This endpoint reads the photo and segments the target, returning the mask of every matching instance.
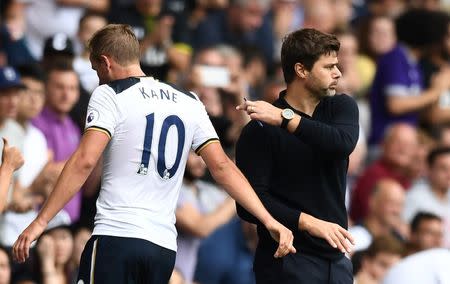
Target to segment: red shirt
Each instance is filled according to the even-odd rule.
[[[367,168],[355,184],[355,186],[352,192],[352,197],[350,205],[350,217],[355,222],[359,222],[367,216],[369,207],[369,197],[375,185],[380,179],[389,178],[397,181],[407,190],[411,185],[411,179],[395,171],[385,162],[383,160],[379,159]]]

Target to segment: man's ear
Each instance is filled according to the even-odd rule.
[[[105,64],[108,69],[112,68],[111,67],[111,61],[109,57],[108,59],[108,57],[104,55],[100,55],[100,61]]]
[[[308,72],[305,68],[301,63],[297,63],[294,65],[294,69],[296,74],[299,78],[304,79],[307,77]]]

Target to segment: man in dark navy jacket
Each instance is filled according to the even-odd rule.
[[[338,80],[341,76],[338,66],[337,55],[340,45],[335,36],[325,34],[313,29],[302,29],[289,34],[283,42],[281,54],[282,66],[287,88],[273,105],[262,101],[247,101],[236,108],[247,112],[252,120],[243,130],[236,149],[236,158],[238,166],[246,176],[270,213],[278,220],[294,232],[294,244],[298,252],[277,260],[271,254],[276,243],[272,241],[269,234],[262,226],[258,226],[259,243],[255,255],[254,269],[257,283],[353,283],[351,261],[343,254],[351,250],[353,239],[347,231],[347,214],[344,202],[348,159],[356,144],[359,132],[357,105],[353,99],[345,94],[335,96]],[[247,221],[258,223],[250,214],[238,206],[239,216]]]

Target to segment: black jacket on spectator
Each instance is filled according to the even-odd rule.
[[[302,118],[298,127],[294,134],[277,127],[252,121],[243,129],[236,148],[236,161],[238,166],[247,178],[264,205],[273,217],[293,231],[294,235],[294,245],[299,253],[306,253],[329,259],[337,259],[344,255],[340,251],[331,247],[325,240],[314,237],[305,232],[298,229],[298,223],[301,212],[305,212],[319,219],[335,223],[347,229],[347,214],[345,206],[346,177],[348,165],[348,157],[353,150],[358,139],[359,130],[358,119],[358,108],[354,100],[346,95],[337,95],[323,98],[317,106],[312,116],[296,111]],[[274,253],[277,246],[264,226],[258,225],[258,231],[259,239],[258,250]],[[241,218],[250,222],[259,224],[253,216],[238,205],[238,213]],[[291,108],[284,99],[284,91],[274,105],[282,109]]]

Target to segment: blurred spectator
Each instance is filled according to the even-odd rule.
[[[63,33],[57,33],[50,37],[45,39],[43,54],[42,58],[41,63],[45,71],[48,72],[48,70],[52,68],[52,65],[59,64],[61,62],[72,65],[74,58],[75,54],[73,41],[67,35]]]
[[[366,18],[362,21],[358,27],[358,35],[360,50],[362,54],[367,56],[375,62],[377,61],[379,57],[385,54],[390,51],[395,47],[397,39],[395,29],[395,25],[394,21],[390,18],[385,16],[372,16]]]
[[[428,89],[424,90],[422,81],[423,77],[422,73],[418,65],[418,61],[422,53],[422,48],[429,44],[431,39],[429,31],[433,29],[432,23],[429,19],[435,15],[431,12],[416,10],[406,12],[396,20],[396,28],[398,37],[400,42],[395,48],[381,57],[378,62],[377,71],[370,94],[371,120],[372,125],[369,140],[369,144],[375,147],[379,143],[386,128],[391,124],[395,122],[405,122],[417,126],[419,111],[426,107],[430,106],[436,102],[443,91],[450,87],[450,72],[446,72],[442,71],[438,73]]]
[[[341,46],[338,54],[339,68],[342,74],[337,86],[337,93],[345,93],[352,96],[357,100],[359,111],[359,124],[363,131],[359,135],[366,135],[370,129],[370,113],[368,103],[366,99],[366,94],[372,81],[372,75],[369,74],[371,69],[375,70],[372,62],[365,56],[359,56],[359,46],[356,36],[348,30],[336,31],[337,37],[340,42]]]
[[[54,227],[49,227],[45,233],[38,239],[36,247],[37,258],[36,265],[36,282],[44,284],[70,283],[71,272],[69,269],[70,258],[72,254],[74,242],[72,234],[69,226],[62,224],[60,224]]]
[[[246,48],[242,49],[243,62],[244,74],[248,96],[249,99],[252,100],[260,99],[262,97],[263,87],[267,79],[266,76],[267,65],[263,54],[259,49],[254,47],[249,46]],[[241,74],[237,76],[242,76]]]
[[[272,26],[269,20],[268,12],[270,7],[270,0],[230,0],[230,6],[224,11],[215,11],[208,13],[204,20],[200,22],[194,33],[191,44],[195,49],[207,47],[222,43],[229,44],[239,47],[250,45],[258,46],[264,53],[266,60],[269,64],[273,63],[274,57],[274,42]]]
[[[81,256],[85,246],[92,234],[92,230],[86,227],[80,226],[76,228],[73,234],[73,249],[69,264],[69,269],[68,269],[71,273],[70,278],[68,283],[72,284],[76,284],[77,280],[80,262]]]
[[[80,130],[68,115],[79,97],[79,83],[77,75],[71,65],[60,62],[56,65],[52,66],[47,75],[46,88],[46,101],[45,106],[40,115],[33,120],[33,124],[44,133],[49,149],[53,151],[54,155],[54,166],[59,170],[54,172],[58,177],[66,161],[77,147],[80,140]],[[80,213],[81,191],[63,208],[71,217],[72,223],[78,220]]]
[[[332,1],[326,0],[304,0],[304,20],[302,28],[313,28],[326,33],[332,33],[336,28],[337,22],[336,24],[337,17],[336,17]]]
[[[18,111],[17,120],[25,132],[25,136],[23,139],[23,154],[25,161],[24,165],[18,176],[21,186],[28,188],[34,202],[33,206],[30,210],[21,213],[9,211],[0,217],[1,222],[0,241],[5,246],[11,247],[19,235],[37,215],[37,206],[44,201],[44,198],[50,189],[51,184],[52,168],[48,163],[51,158],[48,152],[46,140],[42,132],[31,124],[31,120],[41,112],[45,100],[44,81],[44,75],[41,69],[36,65],[20,66],[23,82],[26,88],[19,96]]]
[[[79,77],[82,88],[90,94],[99,85],[99,81],[95,71],[92,68],[89,59],[90,54],[87,45],[89,40],[93,35],[97,31],[106,25],[107,21],[105,17],[101,14],[93,12],[88,12],[83,15],[80,20],[78,34],[77,32],[78,39],[82,47],[81,54],[75,57],[73,64],[74,64],[74,68],[77,73]]]
[[[415,8],[424,9],[432,11],[436,11],[440,9],[440,6],[442,1],[438,0],[411,0],[409,4],[411,6],[409,7]]]
[[[395,236],[397,239],[402,240],[406,239],[408,232],[406,224],[402,222],[401,215],[404,205],[404,201],[405,195],[404,190],[400,184],[394,180],[390,179],[382,179],[377,182],[371,194],[369,202],[369,213],[365,219],[358,225],[352,227],[348,230],[353,236],[356,241],[354,251],[362,250],[367,248],[371,244],[373,239],[382,236]]]
[[[0,67],[0,136],[7,138],[10,144],[14,146],[19,146],[19,149],[23,150],[23,140],[24,134],[22,129],[15,119],[17,117],[19,98],[20,94],[25,89],[25,85],[22,82],[19,73],[13,68],[8,66],[6,67]]]
[[[429,88],[435,78],[433,78],[445,69],[450,77],[450,14],[443,12],[435,12],[433,16],[429,19],[432,23],[433,29],[428,32],[432,34],[432,41],[425,51],[425,54],[420,63],[421,70],[423,70],[425,86]],[[422,124],[425,129],[430,130],[434,127],[450,122],[450,88],[446,88],[441,95],[438,101],[425,111],[423,118]]]
[[[78,101],[71,110],[70,115],[73,120],[78,126],[80,130],[84,130],[85,122],[86,122],[87,108],[91,94],[99,84],[99,80],[96,73],[93,69],[89,60],[90,53],[87,47],[88,42],[95,32],[107,24],[107,20],[102,14],[94,12],[86,12],[80,20],[80,24],[77,36],[82,47],[81,54],[77,56],[73,59],[73,67],[79,78],[80,84],[80,95]]]
[[[278,99],[280,92],[286,89],[286,84],[282,78],[277,79],[273,78],[266,82],[263,92],[263,95],[261,99],[270,103],[272,103],[276,100]]]
[[[444,228],[442,219],[438,216],[434,214],[425,212],[418,212],[411,221],[410,226],[410,237],[408,245],[408,255],[416,252],[433,248],[439,248],[443,246],[443,234]]]
[[[432,137],[436,140],[437,145],[442,146],[446,146],[450,147],[450,124],[443,124],[433,129],[432,133]]]
[[[3,141],[2,158],[0,169],[0,213],[3,213],[7,200],[8,193],[10,185],[13,175],[14,171],[21,167],[24,161],[22,156],[18,149],[14,147],[9,147],[6,139],[2,137]]]
[[[404,246],[397,240],[390,236],[384,236],[374,239],[373,242],[363,254],[361,264],[361,268],[355,276],[355,284],[376,284],[380,283],[390,268],[400,261],[404,252]]]
[[[6,52],[7,64],[11,66],[16,66],[34,61],[34,59],[29,50],[26,44],[24,36],[26,28],[25,13],[26,2],[18,0],[4,0],[0,6],[1,8],[1,13],[0,17],[2,20],[0,27],[0,51]]]
[[[143,0],[137,0],[123,8],[123,9],[112,11],[109,18],[109,22],[127,24],[131,26],[141,44],[141,65],[145,73],[161,80],[165,80],[168,74],[169,69],[168,54],[168,50],[172,45],[172,33],[175,19],[170,13],[166,13],[163,10],[164,1],[160,0],[153,1]]]
[[[252,267],[253,267],[254,251],[251,246],[257,247],[255,242],[251,243],[252,239],[248,239],[248,234],[243,233],[243,224],[246,224],[235,218],[229,223],[216,230],[213,234],[203,241],[200,247],[199,252],[195,277],[196,282],[200,283],[217,284],[225,283],[230,284],[251,284],[255,283]],[[252,227],[250,229],[252,235],[256,235],[256,228]]]
[[[392,18],[395,18],[406,10],[407,6],[407,1],[403,0],[369,0],[367,5],[369,10],[372,15],[379,15],[388,16]]]
[[[198,250],[201,238],[207,237],[216,229],[229,222],[236,213],[234,202],[231,198],[228,198],[212,212],[206,212],[199,198],[201,191],[206,191],[213,185],[198,180],[205,174],[206,166],[201,157],[190,151],[187,162],[186,169],[177,205],[176,214],[176,224],[178,232],[177,245],[177,256],[175,264],[175,268],[179,270],[187,283],[192,283],[194,276]]]
[[[60,33],[66,34],[70,39],[74,39],[78,30],[79,21],[85,9],[101,12],[106,12],[109,7],[109,0],[98,0],[94,1],[76,0],[28,0],[29,4],[26,12],[27,20],[26,41],[34,57],[40,61],[43,52],[44,40],[55,34]]]
[[[410,172],[411,166],[414,162],[413,158],[417,150],[418,144],[417,132],[415,128],[407,124],[399,123],[391,126],[387,131],[382,146],[382,156],[365,169],[360,178],[356,181],[355,186],[352,192],[350,207],[350,217],[356,223],[365,218],[368,212],[368,201],[372,190],[377,182],[383,178],[390,178],[395,180],[400,183],[405,190],[409,189],[412,179],[408,176]]]
[[[282,41],[287,34],[303,26],[304,16],[303,4],[299,1],[293,0],[273,0],[272,3],[272,7],[270,13],[273,28],[274,38],[275,59],[278,63],[281,59],[280,57],[281,51]]]
[[[353,16],[353,7],[352,5],[354,1],[350,0],[334,0],[336,1],[332,1],[335,18],[335,23],[336,29],[345,29],[349,28],[350,23]]]
[[[208,114],[224,148],[229,149],[234,146],[232,138],[236,131],[232,121],[226,112],[223,93],[222,89],[226,87],[230,87],[232,75],[225,59],[224,50],[217,47],[211,47],[200,50],[196,53],[188,80],[185,87],[197,94],[204,105]],[[241,58],[239,54],[234,56],[231,50],[230,56],[235,58],[228,63],[228,65],[232,64],[234,69],[235,82],[231,89],[238,92],[237,96],[241,98],[242,94],[240,87],[239,73],[240,71]],[[223,74],[214,78],[211,72]],[[233,104],[233,112],[237,112],[235,110]],[[233,115],[240,115],[236,113]]]
[[[407,174],[410,178],[412,180],[412,184],[420,183],[428,174],[428,170],[427,157],[432,149],[436,148],[436,141],[424,131],[420,128],[417,129],[418,137],[418,146],[413,156],[413,162],[409,168],[409,173]]]
[[[403,213],[403,217],[408,223],[419,211],[429,212],[437,215],[443,219],[445,226],[445,245],[450,247],[450,196],[449,192],[450,184],[450,147],[435,148],[428,156],[429,175],[427,180],[422,183],[419,183],[413,186],[411,190],[407,193],[405,207]]]
[[[450,283],[450,271],[447,266],[450,262],[450,251],[447,249],[432,249],[430,250],[426,250],[412,255],[403,259],[388,272],[382,283],[385,284],[414,283],[441,284],[446,284]]]
[[[0,68],[0,137],[6,138],[11,146],[16,146],[23,154],[23,143],[25,134],[21,126],[15,121],[18,111],[19,98],[25,87],[21,80],[20,76],[14,68],[8,66],[6,67]],[[17,180],[20,171],[15,173],[11,188],[8,195],[7,201],[10,210],[21,212],[29,210],[32,206],[32,200],[27,189],[22,187]]]
[[[7,249],[2,246],[0,246],[0,284],[10,284],[11,276],[11,258]]]
[[[340,49],[338,54],[339,66],[342,76],[339,80],[337,88],[337,92],[341,93],[345,93],[352,96],[355,96],[360,93],[362,88],[363,88],[357,63],[358,59],[358,43],[356,38],[354,34],[348,31],[344,31],[340,32],[337,32],[336,35],[340,43]]]
[[[242,129],[249,120],[248,115],[243,112],[236,112],[236,105],[240,104],[245,99],[249,97],[249,83],[245,75],[245,71],[243,68],[243,57],[239,50],[227,45],[219,45],[217,48],[224,58],[226,64],[225,64],[229,72],[230,81],[228,85],[219,89],[222,99],[222,103],[225,115],[229,120],[231,124],[227,131],[225,139],[221,141],[224,148],[230,153],[234,153],[234,147]]]

